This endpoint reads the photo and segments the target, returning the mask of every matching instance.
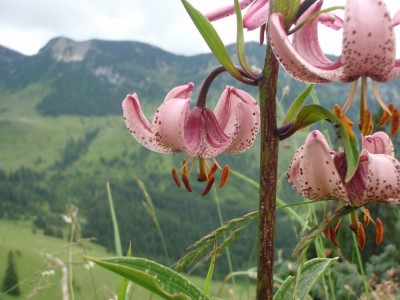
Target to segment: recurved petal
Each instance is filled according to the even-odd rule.
[[[316,83],[323,83],[331,81],[340,81],[341,77],[340,60],[330,63],[323,55],[318,42],[317,29],[309,26],[317,26],[317,22],[312,21],[296,32],[298,42],[296,46],[300,48],[300,52],[294,47],[288,38],[283,24],[281,14],[273,13],[269,21],[269,33],[271,45],[275,55],[282,66],[291,76],[301,81]],[[311,52],[307,54],[307,49],[310,49]],[[302,56],[306,53],[306,59]]]
[[[221,153],[230,145],[232,138],[226,134],[220,126],[214,114],[210,109],[196,107],[190,112],[185,129],[185,145],[187,153],[192,156],[207,158],[215,157]]]
[[[381,154],[373,154],[364,149],[361,154],[368,157],[368,183],[367,185],[363,204],[370,202],[380,202],[398,204],[400,203],[400,164],[395,158],[389,155]]]
[[[250,7],[245,14],[243,18],[243,27],[251,31],[258,28],[264,24],[268,21],[269,13],[269,0],[256,0]]]
[[[192,93],[194,88],[194,84],[191,82],[188,83],[188,84],[175,87],[167,94],[164,100],[164,102],[166,102],[172,99],[180,98],[181,99],[190,99]]]
[[[288,170],[288,179],[296,191],[300,193],[305,197],[311,200],[317,200],[332,197],[340,199],[347,200],[347,195],[345,191],[344,186],[335,167],[333,159],[333,152],[329,147],[324,137],[319,131],[315,130],[309,134],[304,145],[297,152]]]
[[[373,134],[374,135],[363,136],[362,139],[362,148],[367,150],[369,153],[378,154],[388,154],[386,155],[394,156],[394,147],[392,142],[390,138],[385,132],[380,131]]]
[[[223,129],[226,132],[231,132],[230,128],[234,129],[231,135],[232,137],[232,141],[229,147],[224,151],[230,153],[239,153],[243,152],[253,145],[260,128],[260,109],[255,99],[251,95],[244,91],[233,87],[229,87],[230,95],[230,100],[232,109],[231,114],[235,116],[236,120],[232,121],[233,123]],[[217,118],[222,114],[216,114]]]
[[[202,121],[202,109],[196,106],[192,109],[188,115],[187,121],[184,130],[184,138],[185,146],[187,153],[191,156],[196,156],[199,151],[202,144],[202,131],[203,133],[202,126],[203,128]]]
[[[154,116],[153,121],[153,128],[152,130],[159,145],[165,148],[171,149],[171,152],[185,151],[184,133],[186,120],[187,120],[190,109],[190,99],[176,98],[171,98],[166,101],[159,107]]]
[[[391,72],[395,63],[395,40],[392,21],[390,14],[384,2],[380,0],[348,0],[345,9],[345,24],[343,34],[342,56],[343,74],[344,78],[356,78],[360,76],[367,76],[377,81],[386,81],[391,79]]]
[[[336,15],[332,13],[324,13],[319,16],[318,21],[322,24],[326,26],[335,30],[338,30],[342,28],[344,24],[344,22],[341,18]]]
[[[297,50],[299,55],[313,65],[313,66],[325,69],[331,69],[334,63],[325,56],[320,46],[318,35],[318,27],[319,19],[315,18],[306,24],[300,29],[293,34],[292,46]],[[300,23],[304,21],[312,15],[320,10],[323,2],[321,1],[317,1],[300,17],[297,23]]]
[[[153,127],[150,124],[147,119],[144,115],[141,108],[138,96],[134,93],[129,95],[124,99],[122,103],[123,113],[126,125],[129,130],[134,138],[144,146],[153,151],[163,153],[170,153],[175,152],[173,148],[166,147],[160,144],[153,131]]]
[[[233,4],[231,5],[225,6],[218,9],[209,13],[205,14],[205,17],[210,21],[215,21],[234,14],[235,13],[235,9]],[[243,0],[239,2],[241,9],[243,9],[255,1],[253,0]]]
[[[356,171],[350,181],[344,184],[347,193],[348,199],[345,200],[351,205],[354,206],[358,206],[362,205],[367,184],[367,161],[365,156],[360,156],[360,161]],[[342,182],[345,182],[345,178],[347,170],[347,164],[344,152],[340,152],[335,156],[334,161],[337,170]]]

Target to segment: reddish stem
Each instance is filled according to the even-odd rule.
[[[259,203],[258,257],[257,298],[259,300],[271,300],[273,297],[273,278],[275,227],[276,207],[277,172],[279,137],[277,129],[276,112],[276,96],[279,64],[275,57],[269,44],[267,46],[263,75],[259,83],[261,118],[260,178]]]

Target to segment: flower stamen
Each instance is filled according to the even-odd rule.
[[[338,104],[335,104],[333,110],[334,115],[341,121],[346,130],[346,131],[351,139],[353,139],[355,138],[355,134],[352,130],[353,123],[349,118],[345,116],[344,109],[342,110]]]
[[[208,181],[202,193],[200,194],[203,196],[207,195],[215,181],[215,177],[213,175]]]
[[[225,165],[222,171],[221,179],[220,180],[219,184],[219,188],[222,188],[228,180],[230,176],[230,169],[229,165]]]
[[[357,240],[359,248],[362,250],[364,249],[366,243],[366,239],[364,227],[362,223],[360,222],[358,222],[357,227]]]
[[[182,180],[188,192],[192,192],[192,190],[188,176],[186,173],[182,173]]]
[[[172,170],[172,175],[174,180],[176,184],[180,189],[181,185],[177,171],[174,167]]]
[[[382,243],[383,239],[384,229],[382,221],[381,222],[380,218],[376,218],[375,224],[376,226],[376,237],[375,241],[376,245],[378,245]]]

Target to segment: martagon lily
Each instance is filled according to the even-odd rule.
[[[394,157],[393,145],[388,135],[383,132],[378,132],[372,135],[362,137],[362,149],[358,166],[354,176],[347,182],[345,182],[345,177],[347,166],[344,152],[335,153],[329,146],[321,132],[314,130],[308,135],[305,143],[296,153],[287,173],[288,179],[294,189],[305,197],[311,200],[320,200],[328,198],[333,198],[344,201],[347,204],[358,207],[369,203],[376,202],[392,204],[400,204],[400,164]]]
[[[138,96],[134,93],[126,96],[122,104],[125,121],[128,128],[134,138],[144,146],[153,151],[163,153],[187,152],[191,159],[183,161],[182,172],[182,180],[189,191],[192,191],[188,179],[193,168],[188,168],[188,164],[193,161],[193,157],[199,157],[199,167],[198,180],[210,182],[208,190],[214,181],[214,173],[219,167],[217,163],[213,164],[207,172],[208,159],[215,157],[223,152],[230,153],[241,153],[252,145],[259,130],[260,122],[260,112],[256,101],[251,95],[244,91],[228,85],[221,95],[214,111],[206,107],[204,99],[198,102],[196,106],[191,109],[191,95],[194,88],[193,82],[173,88],[167,95],[163,103],[157,110],[150,124],[142,112]],[[176,183],[181,186],[175,168],[173,174]]]
[[[393,113],[386,106],[380,96],[376,87],[375,81],[384,82],[391,80],[400,75],[400,60],[396,58],[394,26],[400,23],[400,12],[396,13],[392,19],[388,10],[383,0],[347,0],[345,7],[345,15],[343,29],[342,52],[338,60],[332,61],[322,52],[318,37],[318,20],[315,18],[308,22],[294,33],[290,41],[282,17],[279,13],[273,13],[270,20],[269,33],[272,48],[277,58],[285,70],[293,77],[299,80],[312,83],[324,83],[333,81],[346,82],[354,82],[348,98],[342,110],[345,115],[354,98],[358,78],[362,77],[362,89],[360,105],[360,124],[363,134],[371,133],[372,127],[366,97],[366,89],[367,76],[373,80],[372,86],[376,99],[389,116]],[[298,21],[300,23],[321,10],[323,0],[315,2],[301,17]]]

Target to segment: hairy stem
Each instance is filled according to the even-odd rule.
[[[275,222],[276,208],[277,172],[279,138],[277,128],[276,96],[279,64],[275,57],[269,44],[267,46],[263,75],[259,83],[261,119],[260,178],[259,201],[258,261],[257,300],[268,300],[273,298],[273,279]]]

